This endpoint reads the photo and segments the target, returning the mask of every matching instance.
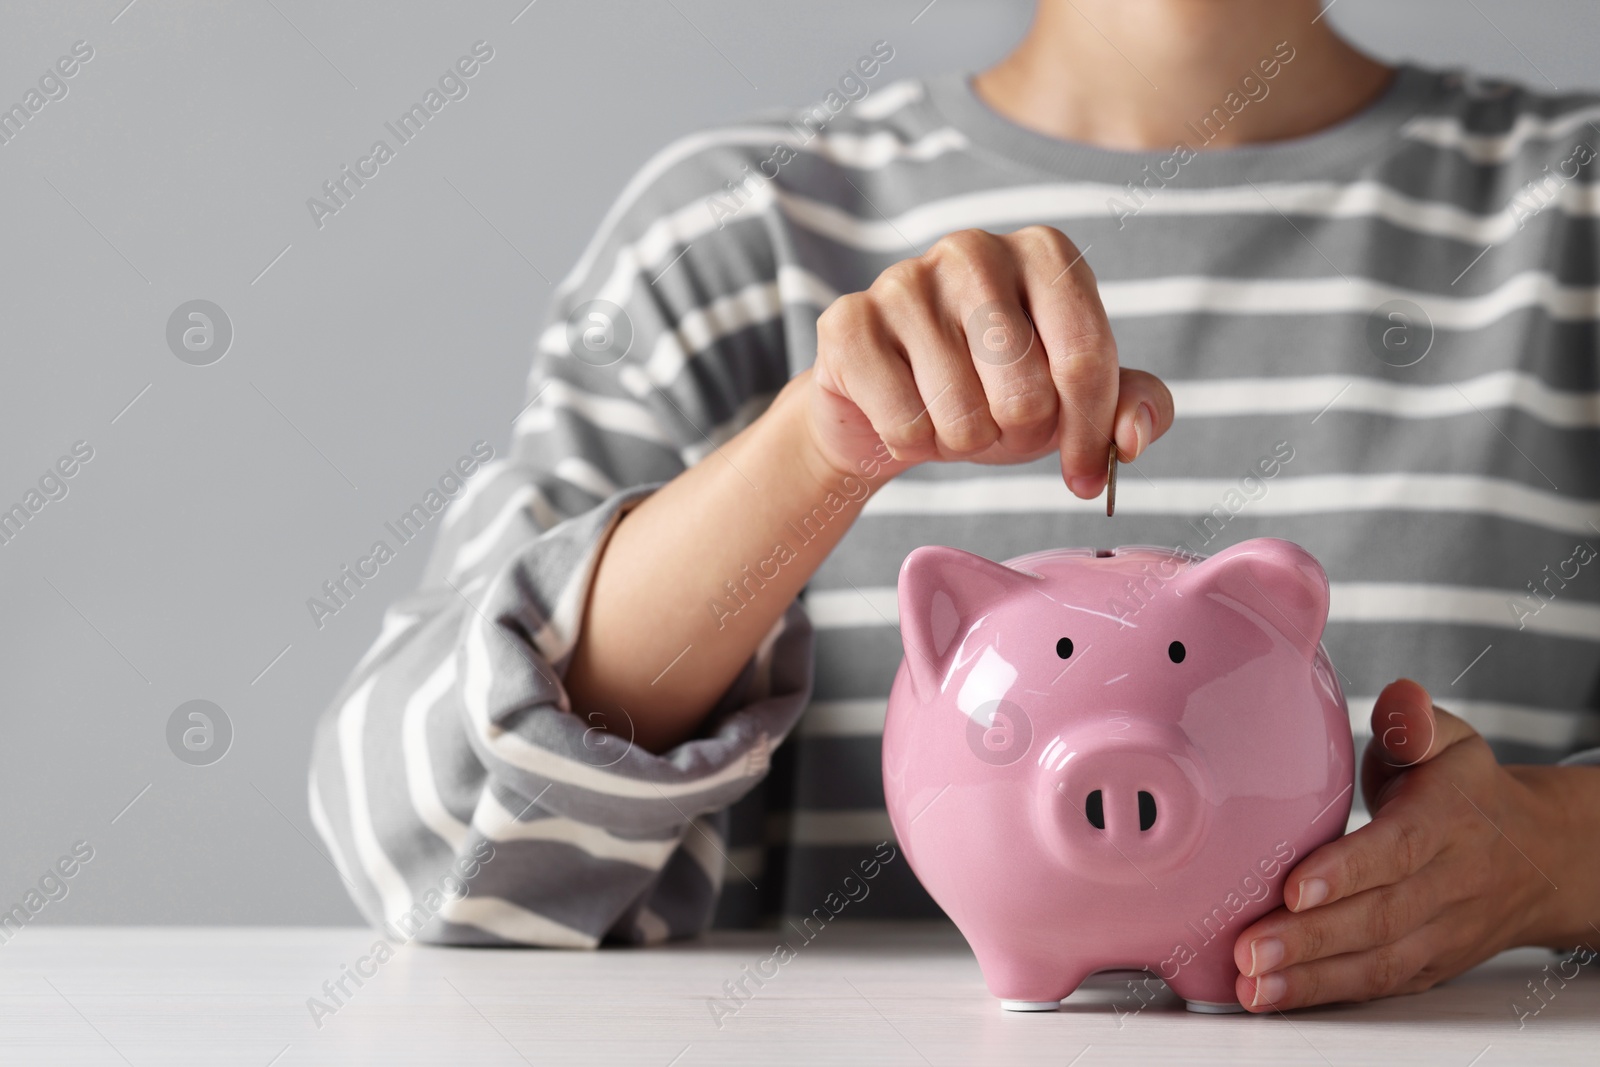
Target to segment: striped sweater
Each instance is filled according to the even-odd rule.
[[[553,300],[508,456],[485,467],[451,502],[420,590],[389,609],[380,635],[318,725],[310,773],[310,813],[357,905],[373,922],[426,941],[592,947],[603,941],[644,942],[833,905],[844,878],[872,863],[871,891],[845,902],[852,917],[926,917],[938,912],[894,850],[881,785],[880,742],[886,695],[900,657],[893,583],[911,549],[936,542],[1003,559],[1046,547],[1160,544],[1206,553],[1264,534],[1305,544],[1330,573],[1333,604],[1324,642],[1345,681],[1358,742],[1381,686],[1411,676],[1488,737],[1503,760],[1554,761],[1600,742],[1600,268],[1597,103],[1405,65],[1383,97],[1346,122],[1298,141],[1201,151],[1233,104],[1197,114],[1193,142],[1165,152],[1121,152],[1054,140],[1005,121],[973,95],[967,75],[877,83],[866,96],[691,135],[660,151],[626,187]],[[884,486],[690,741],[657,756],[595,729],[569,707],[562,684],[601,545],[620,514],[757,417],[780,387],[815,358],[817,316],[834,300],[958,228],[1007,231],[1038,222],[1062,228],[1086,252],[1126,363],[1163,377],[1177,399],[1175,428],[1121,475],[1116,518],[1065,491],[1053,457],[1010,468],[928,463]]]

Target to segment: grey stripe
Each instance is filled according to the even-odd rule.
[[[1368,311],[1300,316],[1250,315],[1180,315],[1153,317],[1112,317],[1120,352],[1130,365],[1179,380],[1226,377],[1280,377],[1290,374],[1348,374],[1410,384],[1436,384],[1467,379],[1514,366],[1556,389],[1594,391],[1600,383],[1593,356],[1600,344],[1595,322],[1553,322],[1539,309],[1523,309],[1475,330],[1449,330],[1434,324],[1435,348],[1419,363],[1403,372],[1384,368],[1365,342]],[[1207,338],[1203,351],[1193,344],[1198,335]],[[1508,361],[1507,352],[1520,353],[1516,363]]]

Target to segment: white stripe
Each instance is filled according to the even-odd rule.
[[[1551,119],[1528,113],[1519,114],[1508,131],[1496,134],[1468,133],[1460,117],[1424,116],[1413,119],[1400,129],[1400,136],[1439,147],[1457,150],[1474,162],[1485,163],[1501,162],[1514,156],[1531,140],[1553,140],[1566,137],[1585,128],[1593,120],[1600,119],[1600,107],[1587,107]]]
[[[782,144],[855,169],[880,169],[896,161],[927,162],[951,152],[963,151],[970,147],[970,141],[955,127],[944,127],[929,132],[913,142],[908,142],[894,132],[881,130],[866,134],[836,133],[813,136],[809,141],[787,130],[761,130],[750,143],[765,147]]]
[[[818,630],[888,626],[898,626],[897,590],[893,587],[872,586],[840,590],[810,590],[805,593],[805,608],[814,628]]]
[[[1411,583],[1337,582],[1331,585],[1330,621],[1342,622],[1399,621],[1438,622],[1518,630],[1518,617],[1509,605],[1522,599],[1514,592]],[[1537,614],[1522,617],[1527,631],[1600,642],[1600,606],[1559,599],[1543,605]]]
[[[839,243],[865,251],[884,253],[906,251],[906,243],[928,244],[953,231],[974,227],[995,230],[1023,227],[1045,219],[1055,221],[1086,219],[1117,221],[1124,230],[1132,215],[1178,217],[1275,216],[1280,213],[1343,220],[1377,218],[1403,230],[1478,244],[1501,244],[1517,236],[1531,208],[1511,202],[1489,213],[1472,212],[1452,204],[1410,197],[1376,180],[1345,183],[1317,182],[1272,183],[1204,189],[1156,188],[1137,198],[1123,185],[1087,182],[1062,182],[989,189],[926,201],[891,218],[856,214],[836,204],[782,189],[775,196],[786,214],[796,222]],[[1592,217],[1600,212],[1600,191],[1584,183],[1569,182],[1553,198],[1558,210],[1575,217]]]
[[[376,675],[357,688],[336,714],[340,758],[346,786],[350,832],[361,868],[379,895],[384,918],[391,922],[412,909],[412,898],[407,884],[378,842],[370,811],[362,746],[370,695],[377,681]]]
[[[798,810],[769,820],[768,837],[770,841],[797,846],[836,846],[874,844],[897,840],[886,809],[872,809],[820,811],[816,810]]]
[[[636,929],[643,943],[648,944],[655,944],[665,941],[670,935],[670,927],[659,915],[647,907],[642,907],[636,917],[635,923]]]
[[[550,615],[533,636],[538,652],[550,663],[560,662],[569,654],[575,642],[582,613],[586,605],[594,570],[602,550],[621,515],[620,511],[612,516],[605,532],[590,544],[580,566],[575,567],[557,596]]]
[[[500,898],[473,893],[464,897],[448,899],[438,912],[438,916],[451,922],[480,929],[512,942],[545,946],[571,948],[593,948],[599,943],[599,939]]]
[[[615,797],[652,800],[696,795],[751,776],[747,760],[734,760],[721,770],[692,781],[658,783],[625,777],[539,748],[515,733],[508,732],[489,721],[488,700],[492,678],[483,620],[473,619],[469,626],[466,643],[467,674],[463,697],[472,727],[497,758],[512,767],[544,779]]]
[[[598,428],[675,448],[675,443],[661,427],[654,413],[647,407],[634,400],[599,396],[577,388],[560,379],[549,378],[536,404],[523,413],[517,420],[516,431],[519,435],[548,431],[557,424],[556,412],[576,414]]]
[[[888,84],[854,105],[854,111],[857,116],[871,120],[880,120],[911,103],[921,100],[924,95],[923,85],[918,79],[906,78]]]
[[[723,841],[708,819],[701,817],[693,820],[692,824],[683,837],[682,848],[701,869],[714,891],[719,890],[722,884],[726,862],[724,858]]]
[[[1205,217],[1291,214],[1341,220],[1378,218],[1400,229],[1479,244],[1501,244],[1520,233],[1533,200],[1521,205],[1511,196],[1505,205],[1487,213],[1469,211],[1450,203],[1414,198],[1374,180],[1352,182],[1284,182],[1202,189],[1157,186],[1136,197],[1123,185],[1088,182],[1059,182],[988,189],[926,201],[891,218],[849,212],[833,203],[786,190],[778,191],[778,201],[793,220],[838,242],[864,250],[882,252],[904,250],[907,242],[927,244],[952,231],[972,227],[998,230],[1029,225],[1042,220],[1105,219],[1119,221],[1119,230],[1129,225],[1126,216]],[[1582,182],[1567,182],[1553,198],[1559,210],[1576,217],[1593,217],[1600,209],[1600,190]]]
[[[349,886],[357,885],[335,835],[332,824],[327,814],[317,782],[317,773],[309,774],[308,805],[312,825],[326,845],[337,870]]]
[[[1517,630],[1518,619],[1509,606],[1516,594],[1506,591],[1417,583],[1331,582],[1329,622],[1433,622]],[[896,588],[877,586],[854,589],[809,591],[804,604],[815,629],[854,628],[899,625]],[[1600,605],[1557,600],[1525,619],[1527,630],[1600,642]]]
[[[1591,428],[1600,426],[1600,391],[1561,391],[1524,372],[1503,369],[1456,383],[1433,385],[1405,384],[1364,377],[1343,375],[1167,381],[1180,418],[1250,416],[1293,413],[1361,412],[1413,419],[1474,415],[1481,411],[1508,408],[1520,410],[1548,425],[1565,428]]]
[[[1343,219],[1374,217],[1411,232],[1442,236],[1477,244],[1499,244],[1513,239],[1523,227],[1529,210],[1525,205],[1519,210],[1515,199],[1499,210],[1480,214],[1444,202],[1424,200],[1405,195],[1380,182],[1363,181],[1343,184],[1314,182],[1258,184],[1259,191],[1248,187],[1225,190],[1163,190],[1140,210],[1140,214],[1200,214],[1202,208],[1217,212],[1291,214]],[[1572,217],[1593,218],[1600,210],[1600,189],[1581,182],[1568,182],[1554,197],[1558,210]],[[1211,195],[1210,203],[1194,193]],[[1168,197],[1167,192],[1181,192],[1179,197]]]
[[[1222,313],[1274,316],[1358,313],[1364,315],[1384,301],[1407,298],[1422,307],[1436,328],[1455,330],[1479,329],[1521,309],[1538,308],[1558,320],[1588,320],[1600,313],[1600,288],[1562,286],[1546,271],[1526,271],[1512,276],[1489,293],[1475,297],[1449,297],[1382,284],[1365,278],[1257,279],[1244,280],[1193,276],[1176,276],[1100,283],[1101,299],[1111,320],[1164,315]]]
[[[1592,522],[1600,526],[1600,506],[1506,480],[1473,475],[1400,473],[1279,477],[1264,481],[1265,494],[1232,511],[1255,515],[1307,515],[1391,511],[1489,515],[1567,533],[1593,534]],[[1058,475],[993,474],[971,479],[933,480],[897,479],[880,488],[862,511],[868,515],[970,515],[986,513],[1090,514],[1105,507],[1102,500],[1081,501],[1066,491]],[[1237,479],[1166,478],[1148,479],[1125,475],[1119,479],[1117,509],[1132,514],[1192,516],[1197,522],[1233,495],[1242,500],[1245,490]]]
[[[484,789],[473,817],[472,827],[489,840],[497,842],[528,841],[556,842],[574,847],[595,858],[627,863],[651,870],[660,870],[679,843],[676,838],[657,840],[631,840],[615,836],[602,828],[559,816],[550,816],[521,821],[500,802],[491,790]]]
[[[784,305],[797,306],[804,305],[820,310],[827,309],[840,294],[834,287],[813,272],[788,264],[779,267],[777,280]]]
[[[427,736],[427,718],[430,712],[451,689],[456,680],[456,652],[451,646],[442,661],[415,690],[406,702],[402,727],[402,747],[407,783],[412,805],[422,822],[448,844],[453,852],[460,855],[465,849],[468,838],[468,826],[448,811],[439,794],[433,771]]]
[[[814,702],[808,706],[799,722],[799,734],[803,737],[824,737],[881,736],[885,720],[887,698],[877,699],[825,701]]]
[[[558,460],[553,469],[553,473],[575,486],[598,497],[607,498],[618,492],[619,488],[609,476],[588,460],[575,455],[569,455]]]
[[[447,509],[443,519],[442,528],[448,529],[460,520],[470,508],[473,501],[488,488],[503,474],[512,468],[511,462],[503,458],[497,458],[479,468],[475,477],[468,479],[462,493],[455,498]]]
[[[465,542],[452,556],[450,574],[453,579],[468,571],[490,555],[512,525],[528,519],[528,511],[537,529],[547,531],[560,523],[563,518],[535,484],[528,483],[518,487],[501,505],[495,517],[481,531]]]
[[[1551,748],[1562,749],[1600,739],[1600,718],[1596,718],[1592,709],[1561,710],[1448,697],[1447,692],[1432,694],[1438,706],[1460,717],[1481,734],[1491,739],[1510,740]],[[1351,728],[1358,741],[1372,736],[1371,713],[1376,700],[1375,696],[1348,697]]]
[[[1369,180],[1342,184],[1323,182],[1272,183],[1211,189],[1156,189],[1141,206],[1126,191],[1114,186],[1096,187],[1097,211],[1082,212],[1091,216],[1109,211],[1108,198],[1117,197],[1124,210],[1143,216],[1256,215],[1286,214],[1336,219],[1377,217],[1406,230],[1440,235],[1481,244],[1502,242],[1517,233],[1517,220],[1508,208],[1489,215],[1467,212],[1454,205],[1408,197],[1379,182]]]
[[[1041,198],[1048,196],[1053,217],[1121,217],[1121,212],[1135,212],[1140,216],[1268,215],[1285,214],[1335,219],[1379,218],[1400,229],[1478,244],[1501,244],[1514,238],[1524,226],[1530,208],[1515,201],[1489,213],[1472,212],[1449,203],[1412,198],[1382,183],[1370,180],[1346,183],[1314,182],[1271,183],[1208,189],[1154,189],[1141,206],[1123,187],[1089,184],[1065,186],[1056,194],[1051,186],[1034,187]],[[1589,218],[1600,212],[1600,190],[1586,183],[1568,182],[1553,199],[1568,216]]]

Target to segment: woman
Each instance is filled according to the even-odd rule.
[[[1600,769],[1548,764],[1596,741],[1600,689],[1598,429],[1592,103],[1371,60],[1338,38],[1312,0],[1078,0],[1043,4],[1018,50],[980,76],[893,81],[893,46],[880,41],[819,106],[687,138],[661,152],[628,186],[555,299],[509,459],[479,474],[452,510],[421,592],[392,608],[381,636],[321,724],[312,771],[312,813],[365,914],[430,941],[584,946],[688,935],[721,918],[810,911],[867,854],[882,870],[854,914],[932,915],[932,906],[888,845],[877,759],[883,701],[900,656],[891,595],[899,562],[918,544],[948,543],[997,559],[1058,545],[1171,544],[1206,553],[1259,534],[1292,538],[1320,557],[1335,585],[1326,640],[1354,711],[1374,724],[1362,781],[1371,821],[1298,862],[1285,883],[1286,906],[1237,933],[1240,1003],[1259,1011],[1423,989],[1515,944],[1569,946],[1600,937]],[[1101,511],[1112,447],[1124,465],[1118,517]],[[434,886],[470,855],[470,895],[442,897]]]

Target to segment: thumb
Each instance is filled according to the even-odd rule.
[[[1375,702],[1371,717],[1373,739],[1368,747],[1363,768],[1363,792],[1367,798],[1369,811],[1375,811],[1384,797],[1384,790],[1407,769],[1432,759],[1451,746],[1477,734],[1470,725],[1448,712],[1435,706],[1425,688],[1410,679],[1399,679],[1385,687]]]

